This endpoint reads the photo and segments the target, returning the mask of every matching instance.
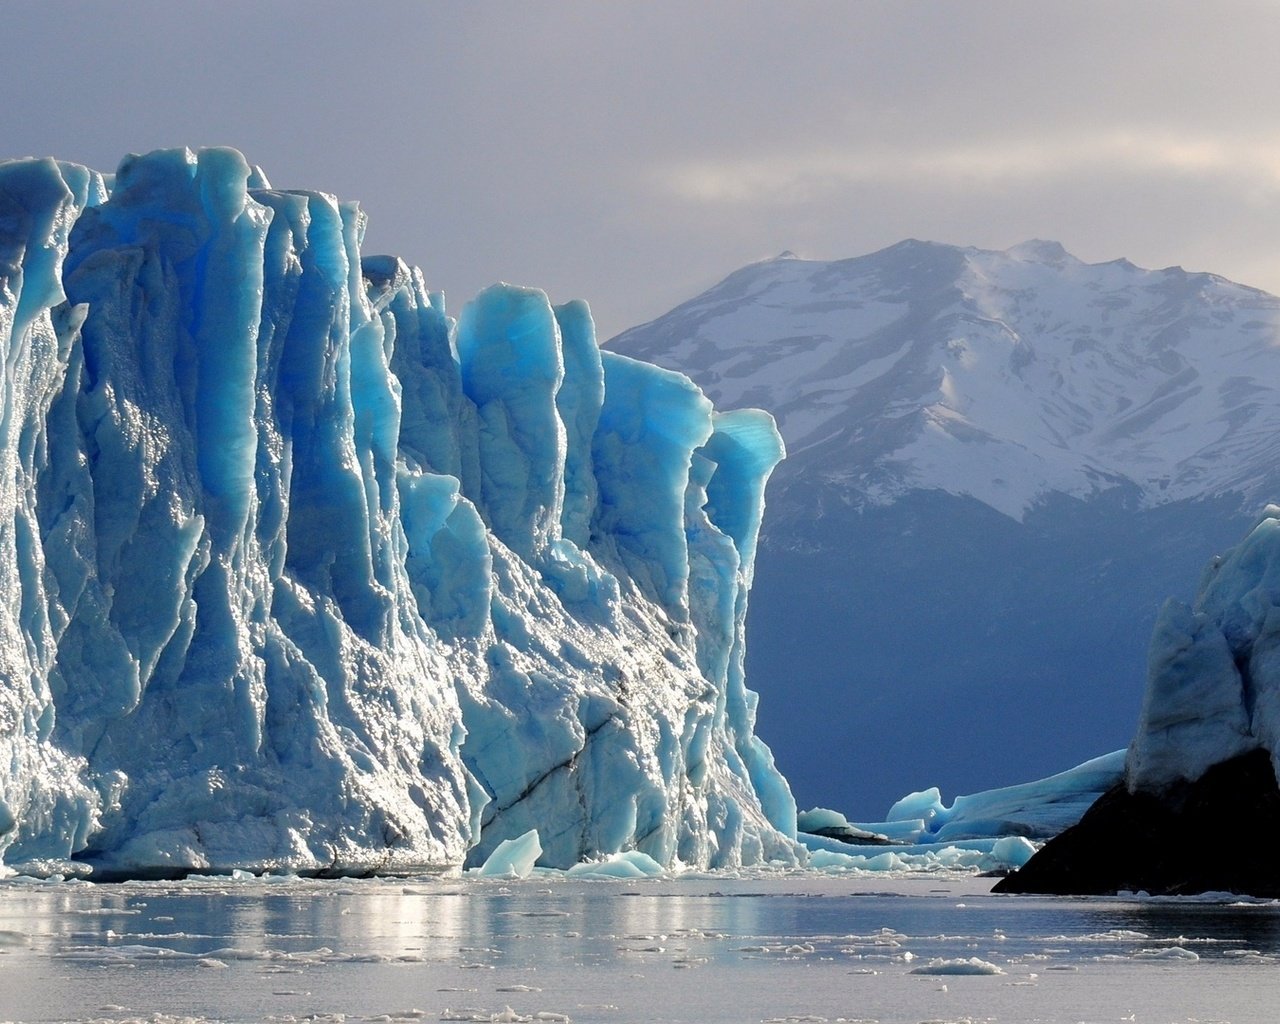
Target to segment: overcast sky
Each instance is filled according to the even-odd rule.
[[[591,302],[602,338],[661,314],[743,264],[788,249],[823,260],[858,255],[910,237],[1001,249],[1029,237],[1054,238],[1089,262],[1125,256],[1144,266],[1183,264],[1280,293],[1280,4],[1269,2],[848,2],[429,3],[423,2],[85,2],[0,0],[0,156],[52,155],[111,171],[125,153],[176,145],[237,146],[280,187],[319,188],[362,203],[370,217],[365,251],[401,254],[448,294],[454,312],[482,286],[499,279],[542,287],[558,302],[578,296]]]

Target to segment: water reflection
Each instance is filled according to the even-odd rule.
[[[1151,901],[1128,906],[1120,916],[1121,926],[1162,938],[1183,937],[1206,940],[1217,948],[1204,951],[1210,956],[1245,947],[1269,955],[1280,955],[1280,912],[1274,904],[1243,904],[1221,905]]]
[[[1206,970],[1223,970],[1242,991],[1280,964],[1280,907],[1211,905],[1182,902],[991,897],[980,880],[902,883],[869,893],[846,881],[794,875],[767,880],[701,879],[625,882],[429,879],[338,882],[268,881],[116,885],[0,883],[0,1020],[129,1020],[129,1014],[183,1013],[197,1020],[244,1021],[314,1014],[442,1016],[468,1006],[477,1018],[540,1013],[602,1021],[737,1021],[803,1015],[896,1021],[938,1016],[930,1007],[941,989],[911,972],[934,961],[982,961],[1002,980],[952,982],[987,1000],[964,1008],[966,1016],[1024,1020],[1023,991],[1070,993],[1060,1019],[1080,1019],[1088,999],[1110,1011],[1145,979],[1160,978],[1150,998],[1193,1009]],[[1238,1021],[1215,1004],[1195,1011]],[[1239,975],[1251,964],[1268,964],[1264,975]],[[1089,980],[1070,983],[1069,971]]]

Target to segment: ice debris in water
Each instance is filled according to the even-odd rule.
[[[1157,949],[1145,949],[1133,954],[1132,959],[1139,960],[1172,961],[1194,962],[1200,959],[1199,954],[1180,946],[1176,945]]]
[[[501,842],[539,829],[542,865],[562,867],[638,850],[658,864],[723,867],[797,859],[794,801],[755,729],[756,700],[743,679],[744,624],[765,481],[784,451],[771,418],[755,410],[718,413],[688,378],[598,349],[586,304],[552,305],[541,291],[499,284],[485,291],[453,321],[418,270],[393,257],[363,255],[364,213],[326,193],[276,189],[234,149],[174,150],[125,158],[114,177],[44,158],[0,163],[0,574],[7,596],[0,613],[0,855],[6,865],[31,872],[175,875],[245,869],[335,873],[483,864]]]
[[[954,975],[1004,975],[1004,970],[991,962],[975,957],[968,958],[934,959],[925,964],[912,968],[908,974],[949,976]]]
[[[531,830],[516,838],[501,841],[478,870],[479,875],[515,878],[527,878],[532,872],[542,850],[537,831]]]
[[[520,1014],[509,1006],[505,1006],[503,1010],[496,1012],[473,1009],[443,1010],[438,1018],[442,1021],[457,1021],[480,1022],[484,1024],[537,1024],[542,1021],[551,1024],[571,1024],[571,1018],[565,1014],[543,1011],[530,1014]]]
[[[568,874],[577,877],[622,878],[652,878],[665,876],[666,872],[662,865],[646,854],[633,850],[611,855],[599,860],[583,862],[569,869]]]

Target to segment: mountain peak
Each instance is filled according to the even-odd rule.
[[[912,237],[904,239],[879,251],[871,256],[887,253],[949,252],[959,252],[959,247],[946,243],[920,239]]]
[[[1006,252],[1008,256],[1027,262],[1040,263],[1052,266],[1061,266],[1075,259],[1058,241],[1039,239],[1030,239],[1009,248]]]

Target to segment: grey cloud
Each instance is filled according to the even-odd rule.
[[[1082,257],[1208,268],[1280,292],[1280,259],[1273,257],[1279,171],[1280,15],[1272,4],[1159,2],[813,3],[484,4],[311,2],[107,5],[61,0],[12,0],[4,6],[7,59],[0,69],[4,155],[53,154],[109,169],[126,151],[180,144],[235,144],[282,186],[316,187],[361,200],[371,217],[367,245],[418,262],[456,307],[488,281],[503,278],[590,300],[604,336],[660,313],[743,263],[788,248],[822,258],[855,255],[909,236],[1000,247],[1033,235],[1057,237]]]

